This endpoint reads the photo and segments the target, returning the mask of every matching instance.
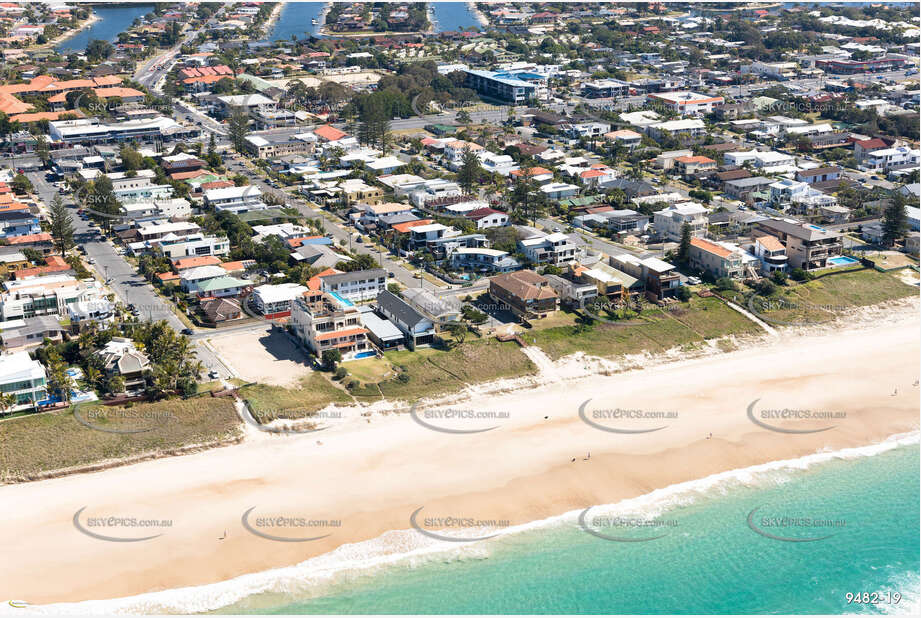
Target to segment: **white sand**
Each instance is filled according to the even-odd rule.
[[[918,427],[919,317],[915,315],[897,322],[827,334],[773,338],[759,347],[713,357],[653,366],[637,372],[554,381],[528,391],[478,395],[456,408],[509,412],[494,431],[467,435],[440,434],[420,427],[405,414],[361,414],[369,409],[343,409],[347,417],[320,434],[278,436],[188,456],[157,460],[107,471],[0,488],[5,520],[0,536],[7,568],[0,583],[0,597],[43,603],[115,597],[224,580],[241,574],[294,564],[348,542],[373,538],[388,530],[409,529],[409,514],[422,505],[429,514],[531,521],[590,505],[608,503],[717,472],[832,449],[868,444]],[[278,543],[259,538],[241,528],[241,514],[252,506],[258,513],[343,520],[327,539],[304,543]],[[86,505],[83,517],[115,515],[173,520],[160,538],[137,543],[95,541],[74,529],[73,514]],[[776,433],[759,428],[746,417],[746,406],[759,397],[763,407],[841,411],[847,414],[830,431],[801,435]],[[578,407],[589,398],[591,410],[616,407],[679,413],[662,431],[636,435],[615,434],[591,428],[578,417]],[[650,421],[623,421],[620,427],[650,427]],[[482,421],[453,421],[453,427],[482,426]],[[136,530],[97,530],[122,535],[138,534]],[[786,427],[820,427],[797,420]]]

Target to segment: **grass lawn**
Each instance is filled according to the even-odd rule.
[[[424,279],[426,281],[438,287],[442,288],[447,287],[446,283],[437,277],[434,276],[428,272],[423,270],[419,270],[418,271]]]
[[[589,328],[581,330],[577,327],[567,326],[532,331],[523,335],[529,343],[533,340],[537,346],[555,360],[578,351],[607,358],[642,352],[660,352],[677,346],[699,344],[705,340],[731,334],[758,333],[760,328],[742,315],[728,307],[720,299],[692,297],[690,301],[666,310],[658,308],[644,311],[639,318],[634,318],[622,324],[613,324],[597,321]]]
[[[903,253],[894,251],[883,252],[868,254],[864,254],[863,256],[871,259],[876,266],[883,269],[891,269],[909,266],[918,266],[918,261]]]
[[[108,407],[97,403],[80,406],[77,413],[87,422],[105,429],[116,430],[151,429],[136,433],[113,433],[89,428],[80,423],[70,410],[33,414],[0,421],[0,468],[5,479],[28,479],[37,473],[177,448],[187,445],[212,442],[233,436],[238,432],[240,423],[231,398],[198,397],[186,400],[173,400],[136,404],[128,408]]]
[[[287,388],[262,384],[254,384],[245,386],[240,389],[240,394],[248,403],[257,420],[263,424],[275,419],[297,419],[307,417],[331,403],[351,403],[351,399],[346,393],[332,384],[325,375],[315,372],[303,379],[297,388]]]
[[[768,310],[761,310],[759,305],[754,305],[770,319],[794,322],[820,322],[832,319],[835,313],[853,308],[876,304],[917,294],[917,289],[902,282],[894,273],[883,273],[870,269],[860,269],[841,272],[804,283],[780,288],[776,294],[766,299]],[[775,306],[770,301],[784,301]]]
[[[395,366],[404,368],[409,380],[405,383],[395,379],[383,382],[379,385],[384,395],[389,398],[413,399],[438,395],[459,391],[467,384],[482,382],[503,378],[516,377],[535,373],[536,368],[514,342],[501,342],[491,339],[466,342],[447,351],[430,348],[421,348],[414,352],[406,351],[393,351],[385,353],[386,358]]]
[[[206,393],[213,391],[219,391],[223,389],[223,383],[219,380],[207,381],[209,382],[199,383],[197,386],[199,394]],[[238,378],[232,378],[227,381],[233,386],[238,387],[247,383],[245,381]]]
[[[545,318],[533,321],[534,330],[540,330],[550,328],[565,326],[573,326],[576,322],[577,314],[573,312],[563,310],[559,310],[549,315]]]
[[[358,380],[364,383],[376,383],[384,379],[387,374],[392,371],[393,367],[387,359],[371,358],[366,358],[343,363],[342,366],[349,372],[350,377]]]

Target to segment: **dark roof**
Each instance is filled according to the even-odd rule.
[[[33,219],[36,217],[32,213],[26,210],[15,210],[13,211],[0,211],[0,221],[10,221],[26,219]]]
[[[618,178],[600,183],[601,187],[606,190],[611,189],[621,189],[629,197],[633,197],[647,195],[653,195],[656,191],[652,185],[644,181],[629,180]]]
[[[492,208],[486,207],[475,209],[465,214],[465,217],[469,219],[476,220],[486,217],[493,214],[506,214],[503,212]]]
[[[797,223],[792,223],[788,221],[779,219],[768,219],[759,223],[763,226],[776,231],[808,241],[819,240],[830,238],[837,238],[842,235],[837,232],[827,230],[823,228]]]
[[[529,109],[526,113],[533,116],[534,120],[542,124],[557,125],[563,124],[570,121],[567,117],[553,112],[544,111],[537,109]]]
[[[739,150],[740,145],[732,142],[724,142],[726,143],[704,145],[700,147],[705,150],[710,150],[718,153],[722,152],[733,151]]]
[[[490,286],[500,287],[519,299],[526,300],[541,300],[557,297],[556,292],[549,286],[549,282],[542,276],[531,270],[522,270],[502,274],[489,278]]]
[[[836,166],[828,166],[826,167],[822,167],[811,169],[798,171],[797,176],[804,177],[819,176],[825,174],[835,173],[839,173],[843,170]]]
[[[379,221],[385,224],[385,225],[390,226],[401,223],[419,220],[420,218],[410,213],[397,213],[399,214],[388,215],[380,217]]]
[[[771,179],[761,176],[747,177],[728,181],[724,184],[740,187],[750,187],[755,186],[768,185],[775,181]]]
[[[529,143],[520,143],[515,145],[519,150],[523,154],[532,156],[538,154],[547,150],[549,148],[547,146],[531,144]]]
[[[717,179],[724,182],[729,181],[752,177],[752,175],[749,171],[743,168],[737,169],[720,172],[715,175]]]
[[[427,318],[407,303],[403,299],[384,289],[377,297],[377,303],[380,310],[386,314],[393,315],[400,322],[413,329],[420,322],[428,320]]]

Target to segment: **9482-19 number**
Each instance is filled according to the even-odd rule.
[[[863,592],[853,593],[849,592],[845,594],[846,604],[898,604],[902,598],[900,593],[887,591],[882,593],[876,592]]]

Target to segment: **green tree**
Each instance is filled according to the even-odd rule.
[[[907,220],[907,215],[905,205],[905,197],[897,192],[892,199],[891,205],[886,208],[883,214],[882,221],[883,234],[882,239],[883,246],[892,247],[897,241],[903,237],[908,227]]]
[[[241,154],[245,152],[245,138],[249,130],[249,118],[245,111],[238,108],[233,111],[228,120],[228,130],[231,143],[235,150]]]
[[[95,64],[108,58],[114,51],[113,45],[107,41],[98,39],[94,39],[89,42],[86,47],[86,54],[87,58],[90,62]]]
[[[47,338],[43,347],[44,353],[44,361],[47,371],[47,389],[50,394],[56,395],[64,402],[69,402],[71,389],[70,376],[66,374],[67,365],[56,348]]]
[[[41,134],[35,137],[35,154],[42,162],[43,166],[48,166],[50,161],[50,151],[47,139],[44,134]]]
[[[125,392],[125,379],[120,375],[116,374],[108,378],[108,379],[105,383],[105,391],[114,395],[120,394]]]
[[[691,228],[686,222],[682,227],[681,238],[678,249],[677,256],[677,260],[682,264],[687,264],[690,260],[691,236]]]
[[[508,201],[513,215],[516,220],[535,221],[544,204],[545,193],[539,191],[536,183],[529,173],[529,169],[525,169],[523,174],[517,178],[508,197]]]
[[[10,409],[18,403],[18,400],[16,396],[10,393],[2,393],[0,396],[0,413],[4,413]]]
[[[74,230],[71,216],[64,205],[63,201],[60,194],[56,193],[53,198],[50,207],[50,221],[51,233],[55,246],[60,252],[63,257],[69,248],[74,247]]]
[[[467,328],[464,324],[458,323],[453,323],[448,326],[448,330],[453,338],[456,345],[463,344],[466,338],[467,332]]]
[[[359,109],[359,123],[358,136],[359,142],[374,146],[386,151],[392,139],[390,128],[390,122],[392,106],[386,99],[387,93],[374,93],[364,100]]]
[[[469,193],[470,193],[480,177],[482,170],[479,159],[475,153],[468,147],[464,151],[461,166],[457,174],[457,181],[459,185]]]
[[[18,194],[23,194],[31,192],[33,188],[31,181],[23,174],[19,173],[14,177],[11,184],[14,191]]]
[[[322,356],[322,363],[327,369],[331,369],[335,368],[338,363],[341,362],[342,358],[340,351],[333,349],[323,351]]]
[[[143,158],[139,152],[128,144],[125,144],[121,146],[119,154],[123,168],[127,171],[135,171],[144,167],[144,163]]]
[[[120,205],[115,195],[111,179],[107,175],[103,175],[89,185],[89,190],[87,194],[87,205],[93,217],[101,221],[102,225],[107,229],[111,229],[111,225],[113,221],[120,213]]]

